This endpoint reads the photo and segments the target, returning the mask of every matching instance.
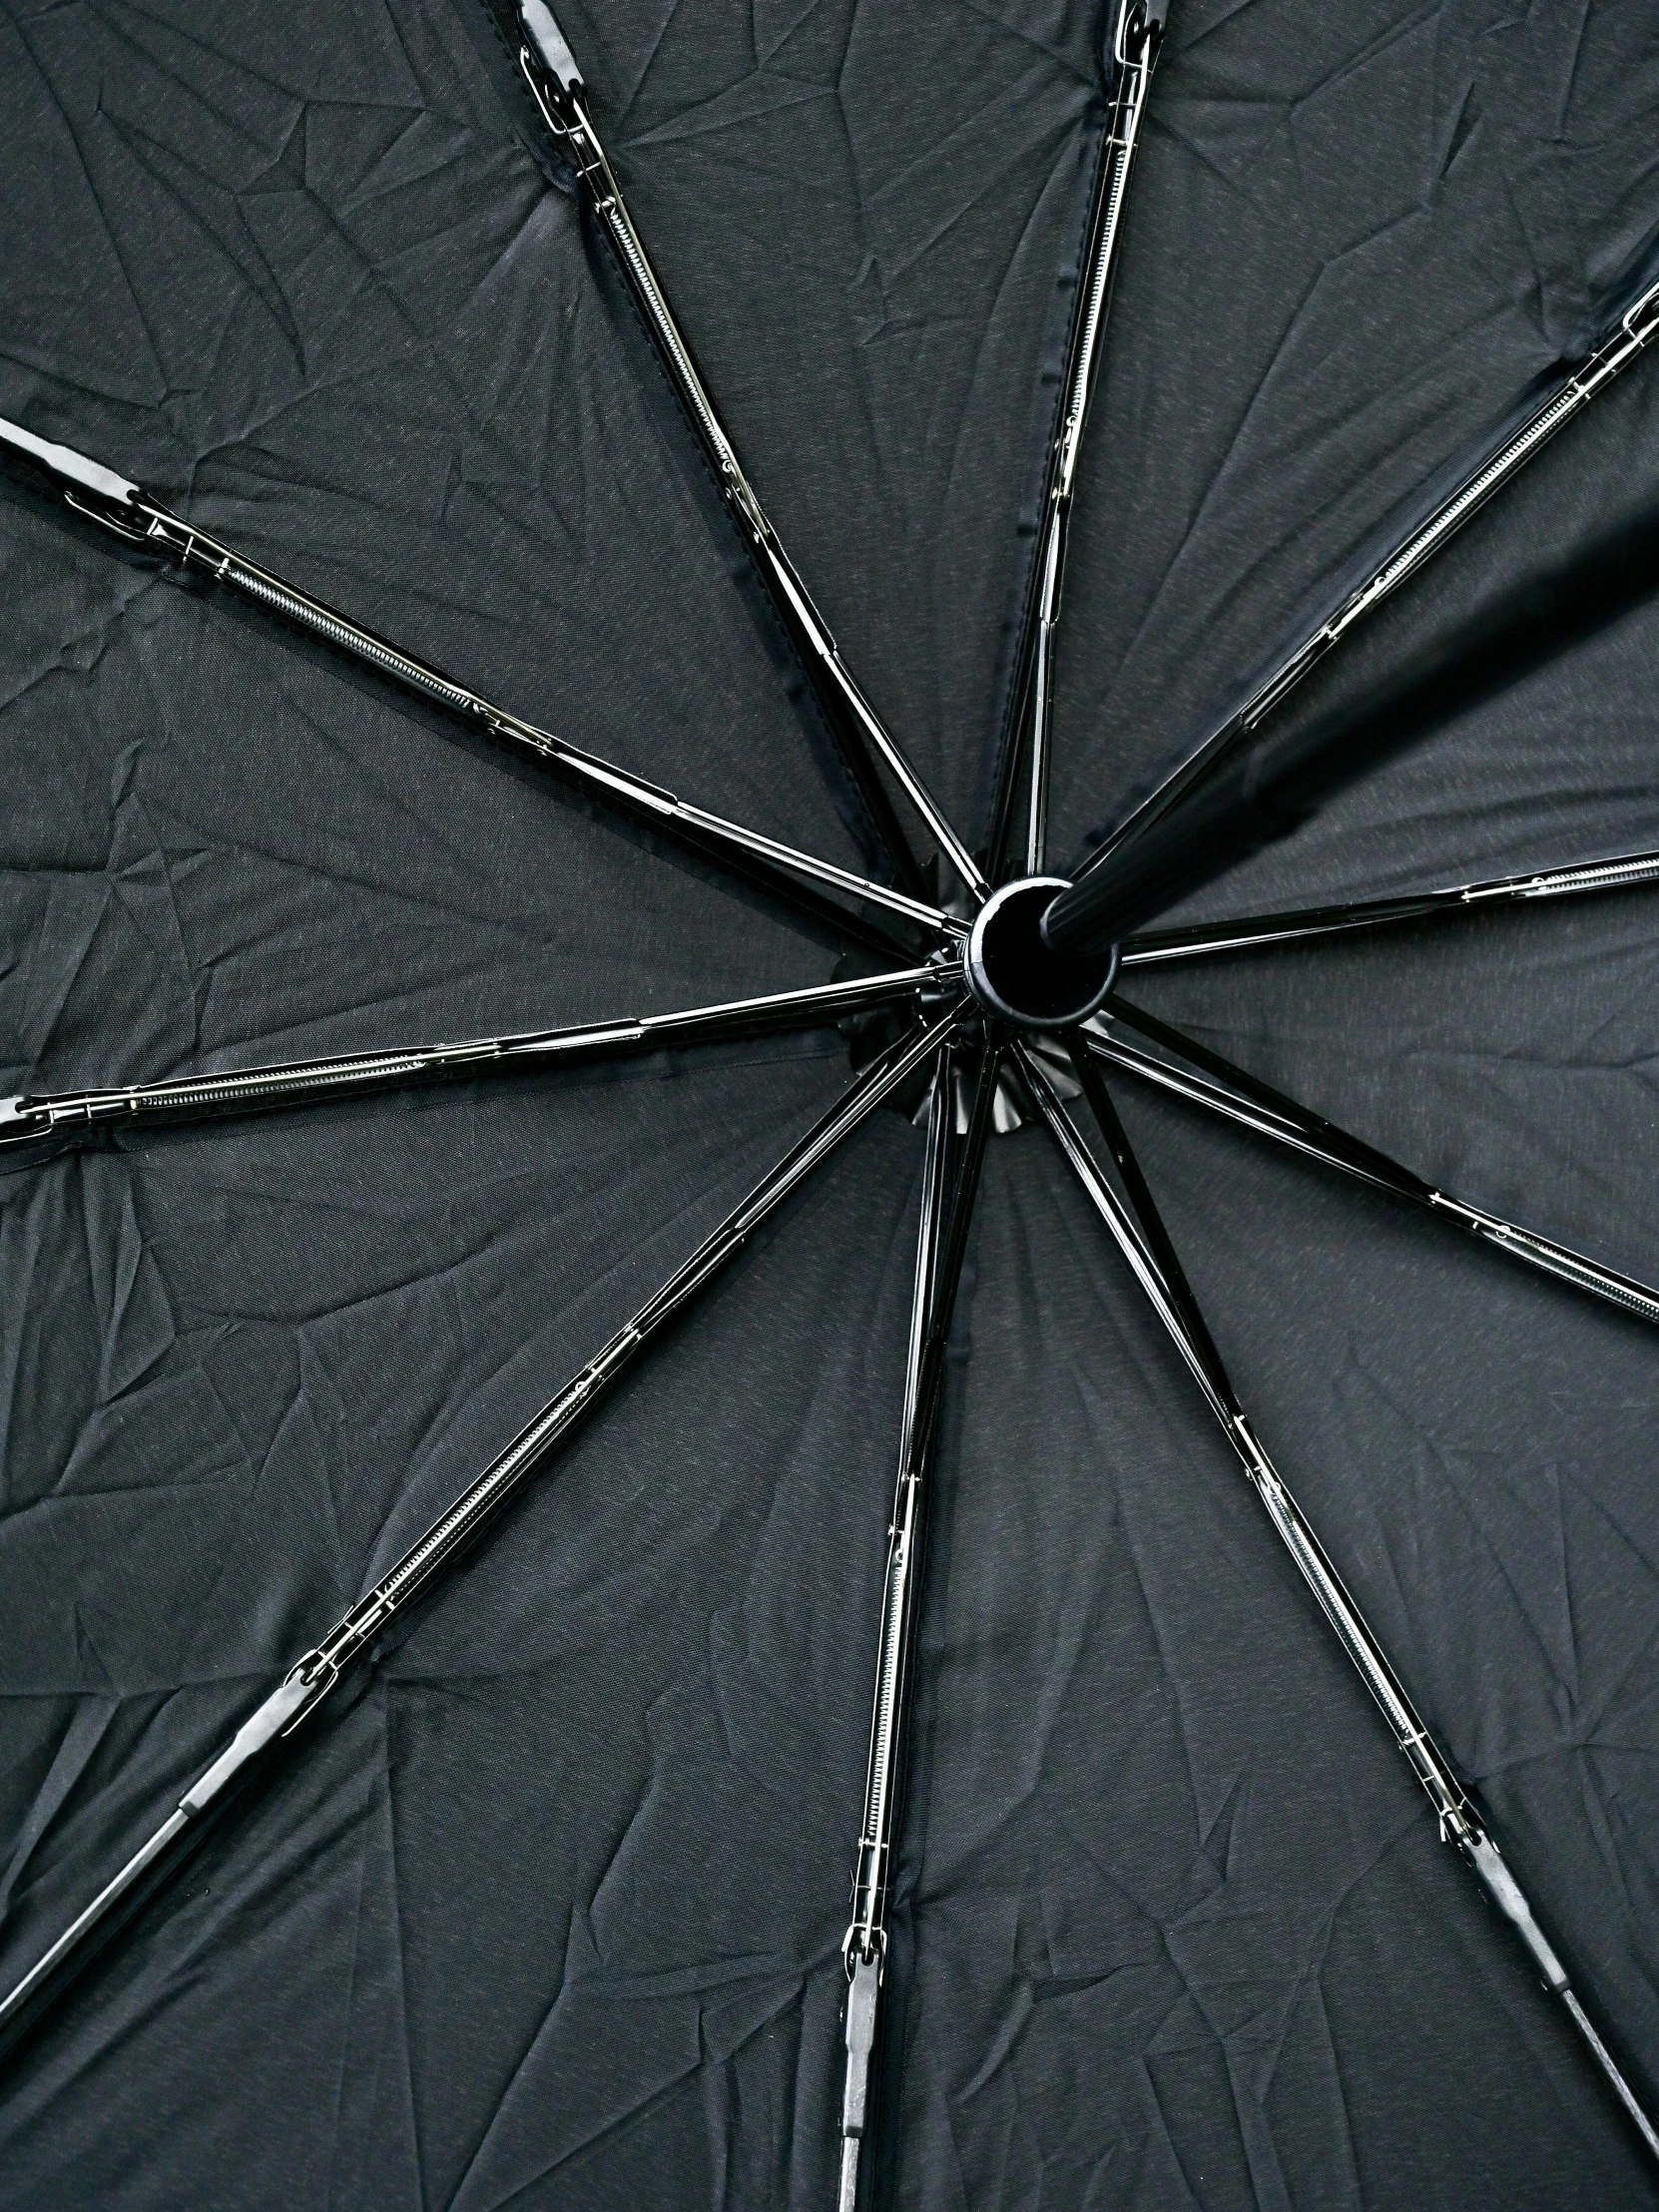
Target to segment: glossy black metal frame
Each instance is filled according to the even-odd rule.
[[[0,2003],[0,2040],[18,2034],[90,1955],[121,1910],[277,1739],[299,1726],[394,1613],[429,1588],[775,1212],[888,1098],[925,1083],[925,1142],[897,1470],[886,1547],[866,1777],[843,1954],[846,1997],[838,2206],[854,2212],[867,2133],[899,1817],[912,1644],[922,1584],[924,1502],[944,1383],[945,1348],[991,1129],[1033,1116],[1044,1124],[1208,1404],[1326,1619],[1371,1691],[1440,1825],[1572,2019],[1650,2151],[1659,2135],[1585,2009],[1474,1802],[1440,1750],[1262,1444],[1230,1381],[1112,1101],[1104,1071],[1121,1072],[1409,1203],[1630,1316],[1659,1325],[1659,1292],[1450,1195],[1141,1009],[1107,986],[1122,969],[1659,880],[1659,853],[1647,852],[1396,898],[1134,934],[1153,912],[1137,853],[1173,859],[1177,890],[1259,831],[1260,781],[1241,769],[1259,726],[1357,622],[1414,572],[1659,331],[1659,284],[1623,310],[1599,344],[1088,860],[1073,886],[1045,875],[1054,665],[1069,513],[1086,415],[1096,385],[1129,179],[1163,33],[1164,0],[1118,0],[1105,57],[1104,125],[1044,513],[983,862],[950,824],[849,672],[750,485],[640,239],[592,119],[580,70],[544,0],[520,0],[516,65],[628,286],[837,743],[895,883],[800,851],[666,793],[532,725],[198,530],[103,464],[0,420],[0,457],[144,556],[208,578],[656,830],[887,965],[863,977],[673,1013],[0,1102],[0,1161],[26,1166],[102,1132],[304,1107],[390,1087],[570,1066],[896,1011],[901,1032],[868,1060],[838,1101],[409,1549],[287,1672],[138,1850]],[[983,971],[974,924],[1020,885],[1044,900],[1042,931],[1102,959],[1100,987],[1059,1020],[1009,1004]],[[1513,607],[1400,688],[1366,760],[1409,739],[1444,693],[1468,696]],[[916,832],[960,886],[949,905],[931,897]],[[1611,617],[1570,599],[1563,640]],[[1101,1147],[1086,1139],[1066,1101],[1083,1098]]]

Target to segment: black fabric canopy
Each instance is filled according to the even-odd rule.
[[[0,2058],[0,2199],[10,2208],[833,2206],[841,2170],[849,1877],[864,1789],[927,1166],[991,1109],[965,1026],[761,1225],[409,1611],[400,1613]],[[1559,2004],[1436,1821],[1008,1051],[947,1345],[919,1578],[861,2207],[1411,2207],[1659,2204],[1659,2169]],[[521,67],[518,20],[477,0],[8,0],[0,18],[0,413],[566,744],[881,889],[896,878],[844,735],[826,716]],[[844,1094],[912,1013],[405,1085],[274,1112],[84,1133],[0,1176],[0,1990],[13,1988],[190,1790],[237,1727]],[[1079,464],[1056,644],[1049,864],[1068,873],[1575,370],[1659,276],[1659,55],[1650,9],[1171,0]],[[957,957],[973,906],[884,767],[874,773],[922,860],[931,937],[881,900],[795,902],[703,838],[513,751],[250,597],[77,516],[10,447],[0,495],[0,1091],[30,1098],[650,1015]],[[561,0],[589,114],[750,480],[864,694],[980,864],[1029,712],[1049,468],[1121,76],[1111,12],[1067,1]],[[1659,2109],[1659,1339],[1655,1321],[1101,1061],[1112,1099],[1236,1391],[1440,1748],[1487,1821],[1636,2098]],[[1132,1007],[1403,1163],[1438,1192],[1640,1282],[1659,1279],[1659,918],[1641,872],[1447,914],[1195,958],[1127,958]],[[1302,827],[1156,919],[1160,930],[1573,868],[1659,847],[1659,612],[1644,607],[1359,778]],[[1514,585],[1659,502],[1659,347],[1600,389],[1280,712],[1290,730],[1358,706]],[[1123,1189],[1067,1062],[1042,1060],[1111,1188]]]

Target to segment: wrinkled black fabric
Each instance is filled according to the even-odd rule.
[[[764,1234],[446,1582],[338,1689],[0,2076],[0,2196],[7,2206],[483,2208],[833,2202],[846,1881],[862,1776],[921,1165],[919,1137],[882,1112]],[[1659,2201],[1653,2169],[1508,1933],[1482,1905],[1073,1180],[1039,1130],[992,1142],[952,1339],[870,2165],[876,2201],[909,2207],[1558,2207]],[[848,865],[873,848],[623,294],[474,0],[294,0],[264,10],[8,2],[0,16],[0,410],[143,481],[208,529],[561,735]],[[238,1718],[672,1270],[846,1080],[833,1031],[119,1142],[0,1177],[0,1979],[9,1984],[187,1787]],[[1062,628],[1054,854],[1075,854],[1365,571],[1366,550],[1581,347],[1659,240],[1659,56],[1647,10],[1173,0],[1077,499]],[[134,1079],[694,1004],[826,979],[841,949],[708,869],[9,484],[0,490],[0,1089]],[[769,510],[851,664],[969,841],[983,833],[1098,149],[1101,16],[1092,5],[651,0],[561,10],[632,205]],[[1653,1332],[1476,1246],[1446,1226],[1115,1081],[1131,1135],[1245,1403],[1422,1709],[1488,1810],[1596,2016],[1659,2098],[1659,1511]],[[1647,1279],[1659,1275],[1652,893],[1540,904],[1359,939],[1134,973],[1129,994],[1469,1201]],[[1658,843],[1654,618],[1641,613],[1355,788],[1287,842],[1235,870],[1193,917],[1419,888]],[[1346,699],[1508,582],[1659,494],[1659,362],[1638,363],[1298,696],[1297,715]]]
[[[895,2156],[897,2201],[931,2204],[1551,2204],[1650,2201],[1639,2153],[1595,2117],[1590,2073],[1435,1834],[1359,1681],[1336,1664],[1327,1633],[1217,1431],[1050,1149],[1024,1132],[993,1156],[976,1257],[973,1352],[961,1392],[959,1479],[939,1527],[922,1738],[925,1761]],[[1222,1329],[1222,1350],[1291,1481],[1344,1560],[1458,1754],[1489,1787],[1503,1754],[1462,1736],[1457,1709],[1470,1681],[1489,1681],[1493,1725],[1537,1680],[1535,1634],[1444,1493],[1432,1503],[1456,1565],[1429,1581],[1417,1553],[1426,1445],[1358,1414],[1387,1399],[1361,1343],[1353,1305],[1405,1272],[1413,1228],[1378,1205],[1359,1222],[1332,1197],[1341,1240],[1312,1284],[1296,1280],[1324,1188],[1258,1172],[1241,1222],[1227,1171],[1258,1169],[1149,1126],[1124,1105],[1193,1267],[1196,1290],[1221,1322],[1247,1304],[1255,1327]],[[1449,1590],[1502,1645],[1459,1653],[1444,1702],[1423,1653],[1442,1654],[1427,1609]],[[1494,1507],[1540,1592],[1560,1574],[1516,1500],[1528,1470],[1508,1470]],[[1403,1462],[1398,1524],[1382,1543],[1362,1477]],[[1257,1280],[1250,1254],[1274,1236],[1291,1262]],[[1629,1896],[1597,1873],[1605,1920],[1625,1920]],[[1447,1346],[1432,1382],[1458,1382],[1457,1346]],[[1206,1231],[1220,1212],[1230,1219],[1221,1262]],[[1453,1267],[1443,1303],[1471,1302]],[[1421,1340],[1397,1328],[1397,1356],[1406,1363]],[[1507,1835],[1523,1810],[1504,1792]]]

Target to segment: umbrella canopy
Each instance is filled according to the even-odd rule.
[[[1659,499],[1657,47],[1642,9],[1175,0],[1167,26],[1093,6],[578,5],[293,0],[264,12],[13,4],[0,27],[5,808],[0,815],[4,1457],[0,1990],[19,1994],[0,2071],[0,2175],[9,2207],[828,2205],[1648,2205],[1659,2193],[1640,2118],[1659,2101],[1659,1496],[1652,1481],[1659,1226],[1652,1203],[1658,618],[1640,606],[1375,762],[1363,710],[1480,612]],[[1077,905],[1264,745],[1314,734],[1332,768],[1318,813],[1201,882],[1180,875],[1090,950]],[[1027,894],[1017,943],[980,920],[990,883],[1084,871],[1078,892]],[[1087,1028],[1052,1026],[1069,913]]]

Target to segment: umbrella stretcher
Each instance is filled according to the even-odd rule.
[[[1659,328],[1659,283],[1616,303],[1598,340],[1307,635],[1231,717],[1187,754],[1065,877],[1049,873],[1056,640],[1083,429],[1098,376],[1132,170],[1165,31],[1162,8],[1124,4],[1110,28],[1108,106],[1015,682],[1018,719],[1003,753],[987,838],[971,850],[856,683],[745,472],[618,184],[572,50],[543,0],[520,0],[512,57],[595,232],[610,251],[827,722],[884,867],[866,875],[705,810],[539,727],[197,527],[100,459],[0,418],[0,451],[16,475],[111,534],[111,556],[159,563],[343,656],[781,906],[838,934],[852,972],[825,984],[643,1016],[0,1101],[0,1159],[29,1172],[96,1135],[322,1104],[405,1086],[578,1066],[842,1023],[874,1040],[845,1093],[252,1711],[205,1770],[0,2002],[0,2033],[19,2038],[278,1740],[306,1723],[398,1611],[426,1595],[774,1215],[881,1107],[902,1102],[924,1128],[920,1209],[862,1807],[842,1956],[845,1984],[839,2207],[858,2202],[889,1959],[888,1929],[930,1469],[939,1431],[950,1330],[987,1143],[994,1129],[1040,1122],[1178,1355],[1340,1646],[1359,1673],[1451,1844],[1589,2050],[1610,2092],[1657,2157],[1659,2133],[1550,1939],[1472,1793],[1454,1770],[1273,1461],[1230,1380],[1107,1085],[1121,1074],[1412,1206],[1499,1254],[1647,1325],[1659,1324],[1659,1293],[1579,1252],[1440,1189],[1123,995],[1139,970],[1659,881],[1659,852],[1585,855],[1578,863],[1410,894],[1157,929],[1156,918],[1242,857],[1296,829],[1335,792],[1639,604],[1659,583],[1659,521],[1646,521],[1480,617],[1362,706],[1287,732],[1282,710],[1307,677],[1642,354]]]

